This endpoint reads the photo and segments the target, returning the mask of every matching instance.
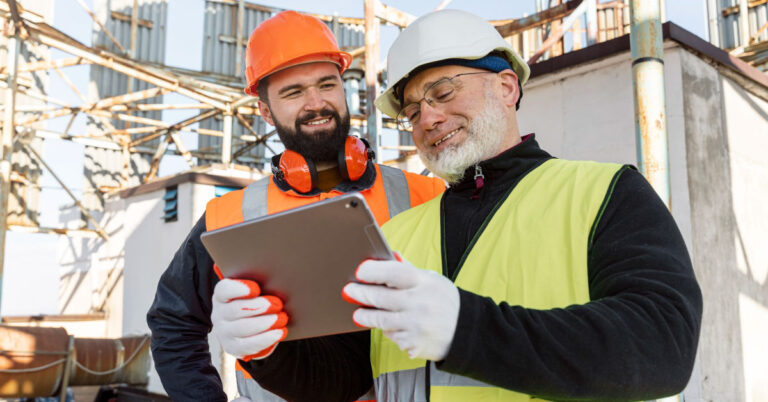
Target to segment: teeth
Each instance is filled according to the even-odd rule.
[[[441,143],[447,140],[457,133],[460,129],[456,129],[438,141],[434,144],[435,147],[439,146]]]
[[[325,119],[317,121],[312,121],[305,124],[312,125],[318,125],[327,123],[330,119],[328,118]]]

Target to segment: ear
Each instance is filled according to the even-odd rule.
[[[274,121],[271,115],[271,111],[268,105],[260,99],[258,101],[259,112],[260,111],[262,117],[269,125],[274,126]]]
[[[505,105],[514,108],[519,98],[520,94],[518,83],[518,78],[515,72],[510,69],[506,69],[497,74],[501,82],[502,92],[502,96]]]

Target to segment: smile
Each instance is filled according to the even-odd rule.
[[[444,137],[439,140],[435,143],[432,145],[435,147],[439,146],[441,143],[447,140],[453,136],[460,131],[460,128],[453,131]]]
[[[304,124],[311,125],[319,125],[328,123],[330,120],[330,118],[326,118],[321,120],[311,121]]]

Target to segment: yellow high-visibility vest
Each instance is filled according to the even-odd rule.
[[[485,222],[469,246],[453,280],[458,287],[470,292],[492,298],[497,304],[502,302],[534,309],[560,308],[589,302],[587,255],[592,233],[607,200],[606,195],[615,182],[622,165],[550,159],[528,173],[514,188]],[[503,389],[469,378],[441,371],[420,359],[411,359],[378,329],[371,333],[371,360],[377,399],[381,401],[419,401],[425,399],[425,374],[429,366],[430,401],[528,401],[530,396]],[[441,273],[443,268],[441,197],[402,213],[381,227],[390,246],[415,266]]]

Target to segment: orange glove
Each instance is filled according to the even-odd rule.
[[[275,296],[259,296],[261,291],[257,282],[246,280],[223,279],[215,286],[212,301],[212,309],[211,320],[213,324],[213,332],[226,352],[242,360],[259,359],[269,356],[274,350],[279,342],[287,336],[287,328],[288,316],[283,310],[283,302]]]

